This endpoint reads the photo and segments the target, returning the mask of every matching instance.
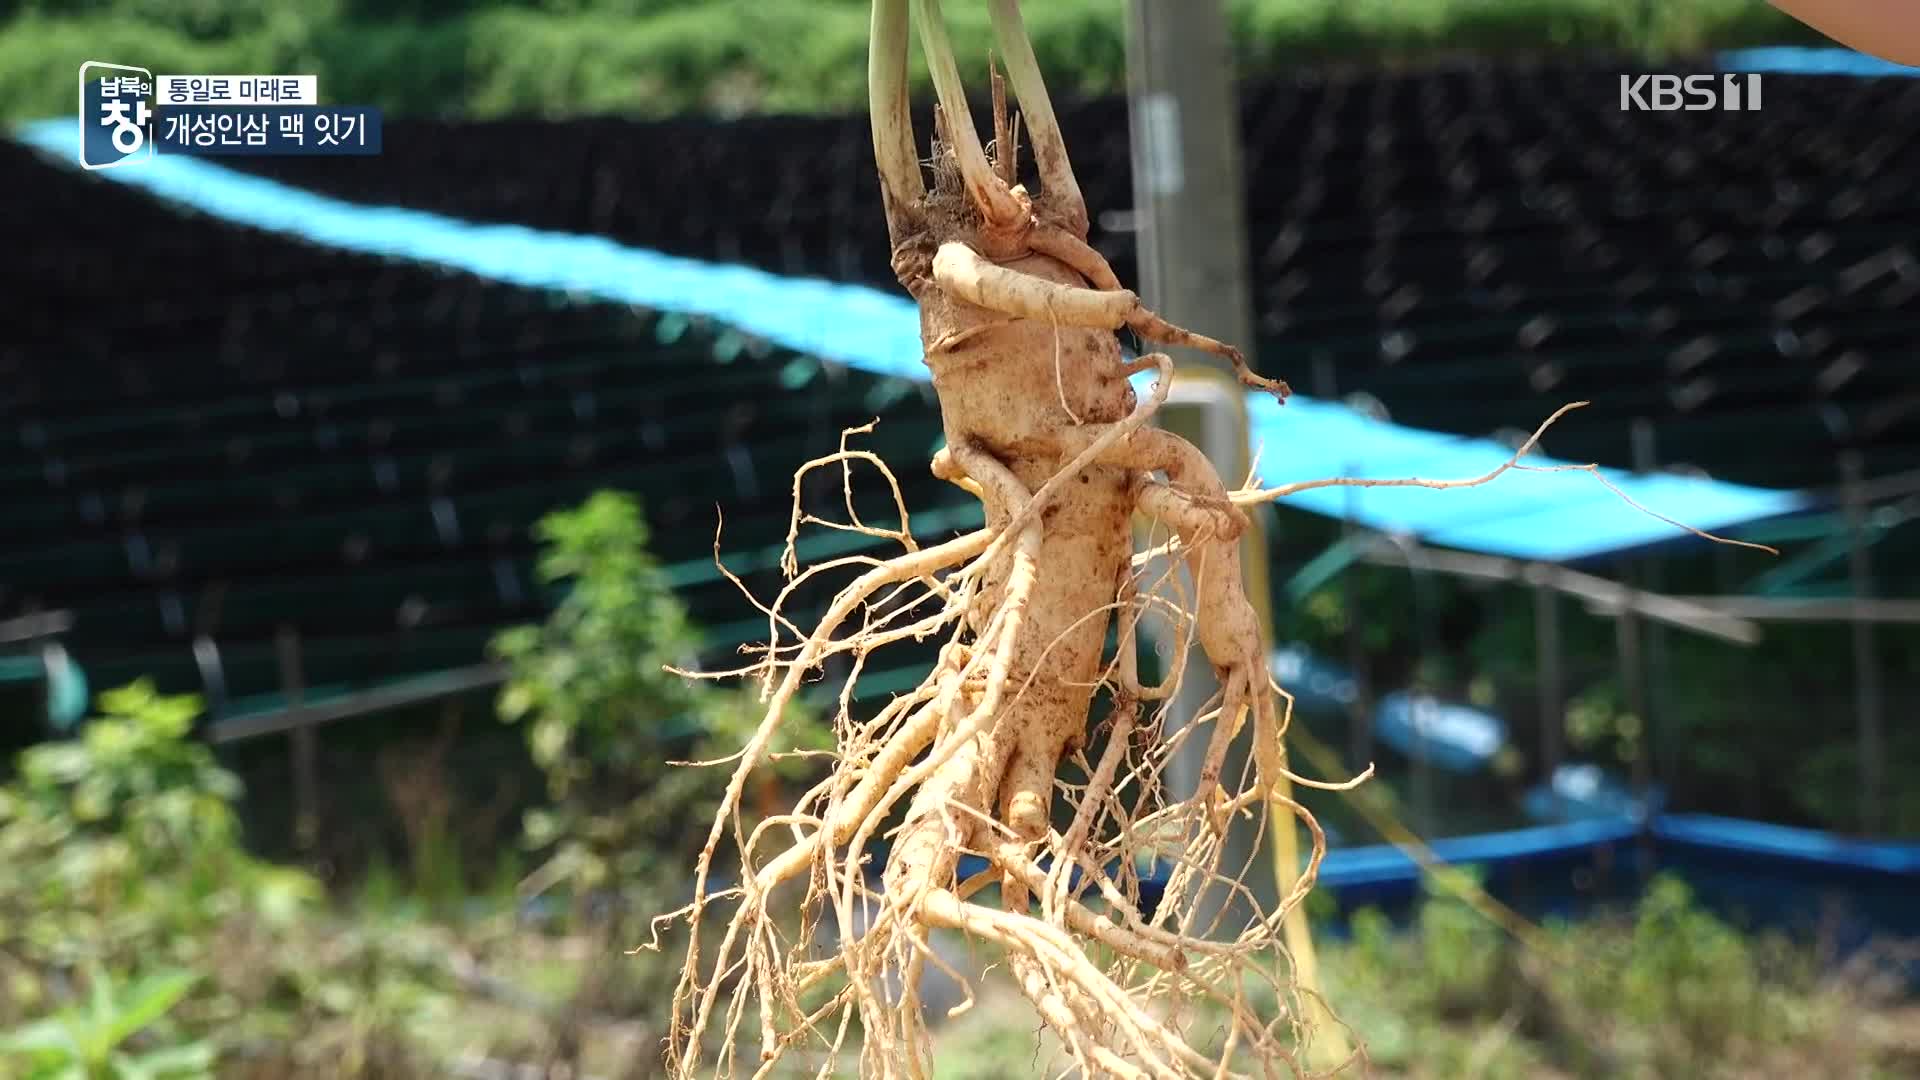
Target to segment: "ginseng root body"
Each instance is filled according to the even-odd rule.
[[[940,403],[948,447],[933,463],[937,475],[966,484],[984,500],[989,531],[1008,536],[1010,526],[1038,530],[1029,590],[1011,595],[1022,553],[1017,543],[988,561],[964,621],[976,640],[1003,613],[1019,620],[1008,641],[1005,681],[1015,689],[976,737],[976,748],[919,793],[886,876],[889,894],[908,897],[925,887],[949,887],[957,852],[1038,843],[1048,827],[1055,775],[1063,758],[1083,745],[1110,621],[1132,569],[1132,519],[1137,510],[1160,517],[1216,561],[1201,580],[1218,618],[1201,633],[1211,659],[1224,670],[1258,658],[1258,628],[1239,588],[1236,538],[1246,524],[1204,458],[1178,437],[1148,427],[1129,375],[1148,367],[1170,376],[1162,355],[1125,363],[1115,329],[1130,323],[1172,339],[1204,345],[1238,360],[1232,349],[1160,322],[1120,288],[1103,260],[1084,240],[1084,210],[1076,205],[1035,208],[1023,187],[1000,188],[1020,214],[998,227],[967,196],[958,156],[936,142],[935,189],[923,195],[895,249],[902,283],[920,304],[924,353]],[[1014,145],[1001,141],[992,185],[1015,173]],[[996,130],[1010,130],[996,93]],[[1156,469],[1176,479],[1172,486],[1148,479]],[[958,829],[942,835],[942,815]]]
[[[1210,464],[1186,441],[1148,425],[1170,388],[1173,363],[1162,353],[1126,360],[1117,333],[1204,350],[1230,360],[1246,383],[1284,397],[1285,386],[1254,375],[1234,348],[1170,325],[1143,307],[1087,242],[1088,217],[1014,0],[991,0],[999,46],[1033,146],[1039,193],[1018,183],[1018,136],[996,74],[991,155],[976,133],[934,0],[913,2],[939,96],[930,185],[912,134],[905,80],[907,0],[875,0],[870,74],[875,146],[896,274],[920,307],[924,351],[947,437],[931,468],[983,501],[985,528],[924,549],[905,528],[881,531],[856,521],[839,526],[894,537],[906,550],[890,560],[845,559],[801,572],[767,610],[775,640],[766,649],[767,718],[740,757],[697,869],[692,935],[667,1058],[676,1075],[736,1068],[747,1016],[757,1011],[760,1072],[804,1044],[835,1058],[857,1014],[863,1073],[918,1076],[931,1071],[928,1031],[915,994],[928,965],[946,966],[929,941],[933,931],[957,931],[989,945],[1084,1076],[1159,1077],[1290,1071],[1301,1032],[1276,928],[1311,883],[1311,870],[1278,910],[1228,932],[1196,924],[1196,897],[1209,886],[1238,887],[1238,868],[1219,868],[1226,818],[1280,806],[1318,832],[1309,815],[1276,791],[1282,728],[1254,609],[1243,593],[1237,541],[1247,525]],[[843,691],[835,769],[789,813],[747,831],[738,811],[740,790],[776,744],[780,718],[808,674],[833,655],[851,656],[855,674],[877,648],[938,633],[949,637],[928,679],[869,718],[855,719]],[[1223,689],[1199,716],[1182,718],[1181,736],[1206,739],[1199,793],[1169,797],[1160,780],[1170,739],[1152,739],[1179,668],[1159,686],[1142,686],[1135,664],[1136,624],[1152,604],[1200,645]],[[838,565],[861,568],[812,631],[783,646],[781,605],[800,582]],[[1135,517],[1145,517],[1187,569],[1187,587],[1146,580],[1132,538]],[[1142,915],[1135,860],[1157,852],[1175,865],[1158,904]],[[1251,717],[1257,779],[1222,777],[1228,747]],[[710,890],[710,867],[730,828],[742,869],[738,888]],[[1194,1001],[1209,1004],[1212,1045],[1195,1046],[1181,1030]],[[710,956],[702,914],[724,900],[734,911]],[[1264,1018],[1248,1005],[1248,982],[1266,980],[1281,1008]],[[886,465],[844,445],[801,470],[856,461]],[[788,941],[780,912],[803,911],[800,941]],[[1101,689],[1113,703],[1097,731],[1089,714]],[[965,854],[983,857],[989,870],[960,879]],[[1136,394],[1133,376],[1152,371],[1151,393]],[[971,899],[991,885],[997,904]]]
[[[916,301],[947,442],[930,466],[983,502],[985,528],[922,547],[887,463],[848,444],[798,470],[783,592],[765,605],[770,639],[754,672],[763,680],[766,716],[731,766],[728,787],[695,869],[693,901],[661,921],[685,920],[690,934],[666,1055],[672,1074],[830,1075],[854,1045],[864,1076],[926,1077],[934,1067],[921,981],[937,968],[966,992],[989,970],[1009,975],[1082,1077],[1169,1078],[1303,1074],[1303,1049],[1332,1016],[1312,995],[1305,949],[1297,982],[1286,942],[1309,946],[1302,923],[1281,927],[1312,887],[1325,840],[1312,815],[1287,794],[1293,785],[1341,790],[1357,784],[1308,781],[1287,771],[1280,693],[1267,674],[1261,628],[1242,587],[1238,540],[1249,524],[1238,508],[1331,484],[1470,488],[1517,468],[1562,407],[1498,469],[1464,480],[1330,478],[1228,494],[1215,470],[1191,444],[1148,424],[1170,390],[1173,363],[1162,353],[1126,360],[1116,333],[1208,351],[1231,362],[1245,384],[1284,397],[1285,385],[1256,376],[1232,347],[1171,325],[1143,307],[1089,245],[1086,208],[1014,0],[988,0],[999,48],[1031,142],[1038,187],[1018,183],[1018,129],[995,75],[992,154],[977,134],[936,0],[911,0],[938,98],[929,185],[907,102],[908,0],[874,0],[869,75],[873,138],[896,275]],[[790,810],[748,827],[739,805],[746,784],[778,748],[782,719],[804,682],[833,659],[840,672],[833,769]],[[1228,820],[1250,816],[1261,830],[1307,829],[1312,854],[1277,904],[1263,910],[1222,855]],[[1148,610],[1205,654],[1221,689],[1193,715],[1166,719],[1187,648],[1154,687],[1139,681],[1136,628]],[[880,471],[894,495],[897,529],[860,521],[849,488],[844,523],[802,512],[801,481],[815,469],[838,465],[848,486],[855,462]],[[853,708],[855,683],[876,651],[941,635],[945,642],[926,680],[871,713]],[[890,559],[857,553],[800,570],[792,542],[802,524],[819,524],[898,544]],[[834,571],[854,574],[809,631],[785,614],[796,590]],[[1162,772],[1187,739],[1204,741],[1197,790],[1168,792]],[[942,954],[935,934],[968,938],[971,970],[961,971]],[[1235,895],[1254,916],[1228,927],[1207,893]],[[1142,903],[1141,859],[1168,867],[1155,903]],[[1223,775],[1230,747],[1245,731],[1254,768]],[[719,887],[712,871],[722,852],[738,865],[737,883]],[[1134,552],[1134,519],[1152,524],[1153,548]],[[1186,574],[1149,574],[1163,552]],[[716,941],[706,918],[715,907],[728,913]],[[1151,392],[1138,396],[1132,377],[1152,371]],[[986,867],[961,875],[964,855]]]

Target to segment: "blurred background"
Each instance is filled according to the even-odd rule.
[[[919,358],[917,316],[892,277],[864,108],[867,5],[859,0],[0,1],[0,223],[0,747],[0,1076],[656,1076],[675,953],[625,955],[680,901],[723,776],[666,764],[729,754],[758,719],[754,686],[681,680],[661,669],[737,667],[770,627],[749,598],[778,593],[797,468],[867,421],[923,540],[978,525],[978,506],[925,471],[942,431]],[[1169,410],[1235,479],[1481,475],[1565,403],[1538,454],[1585,471],[1512,473],[1467,492],[1326,488],[1263,509],[1255,576],[1271,609],[1275,677],[1293,694],[1296,767],[1323,778],[1377,766],[1360,793],[1309,793],[1331,843],[1311,906],[1324,991],[1384,1075],[1920,1076],[1920,582],[1914,571],[1920,509],[1920,75],[1843,50],[1761,3],[1552,0],[1053,0],[1026,13],[1094,219],[1093,244],[1168,317],[1236,342],[1298,393],[1285,407],[1199,394]],[[317,74],[321,102],[386,110],[378,157],[161,159],[93,174],[74,161],[75,69],[91,59],[175,74]],[[1046,1056],[1022,1001],[987,992],[939,1033],[953,1077],[1038,1075]],[[1758,72],[1760,110],[1627,111],[1622,75]],[[919,682],[933,654],[909,649],[862,674],[856,714]],[[982,88],[990,38],[984,4],[948,0],[957,51]],[[820,774],[801,756],[751,796],[769,814]],[[821,748],[842,670],[829,670],[794,739]],[[803,530],[801,563],[879,548],[857,535]],[[899,521],[883,483],[869,476],[856,504],[869,521]],[[799,485],[804,506],[838,511],[837,474]],[[838,582],[822,579],[789,607],[816,615]],[[1714,543],[1675,522],[1777,551]]]

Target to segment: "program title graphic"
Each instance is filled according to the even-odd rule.
[[[79,164],[90,171],[141,163],[158,154],[205,156],[373,156],[382,151],[382,118],[379,108],[367,106],[327,106],[318,104],[317,75],[155,75],[146,68],[88,60],[79,69]]]

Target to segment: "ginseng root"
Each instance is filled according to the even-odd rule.
[[[872,131],[895,272],[921,309],[923,354],[939,399],[946,444],[931,469],[984,504],[986,528],[923,549],[914,543],[897,482],[877,456],[845,446],[800,471],[860,461],[882,472],[902,519],[898,531],[802,514],[796,478],[794,519],[889,538],[906,549],[890,559],[849,558],[800,571],[789,539],[786,591],[765,607],[771,638],[756,669],[765,687],[766,717],[740,754],[695,871],[693,901],[661,922],[684,922],[691,932],[666,1057],[674,1076],[835,1072],[850,1053],[864,1075],[919,1077],[933,1072],[921,978],[939,968],[971,997],[974,978],[943,960],[935,934],[959,934],[991,949],[1080,1075],[1154,1078],[1303,1074],[1311,1032],[1280,929],[1311,887],[1325,846],[1319,827],[1287,786],[1348,787],[1294,777],[1282,749],[1289,714],[1267,670],[1261,624],[1243,589],[1238,539],[1249,524],[1241,507],[1300,488],[1228,492],[1206,457],[1178,436],[1148,426],[1170,390],[1173,362],[1162,353],[1126,360],[1115,330],[1228,358],[1247,386],[1285,397],[1286,384],[1256,375],[1231,346],[1172,325],[1145,308],[1087,242],[1088,214],[1014,0],[989,0],[997,39],[1032,145],[1039,192],[1019,184],[1017,126],[995,73],[992,152],[981,144],[935,0],[912,0],[913,16],[938,94],[930,173],[923,169],[907,97],[908,0],[874,0],[869,74]],[[781,721],[806,676],[837,659],[852,671],[839,695],[835,768],[787,813],[746,830],[739,795],[778,743]],[[1229,821],[1246,816],[1261,830],[1306,828],[1312,851],[1294,889],[1263,909],[1222,856]],[[1141,684],[1134,655],[1138,621],[1149,611],[1200,646],[1223,690],[1197,716],[1168,718],[1185,648],[1156,687]],[[852,710],[852,683],[878,650],[939,635],[946,642],[925,681],[863,720]],[[798,630],[783,608],[800,583],[859,566],[811,631]],[[1186,739],[1206,740],[1199,791],[1169,792],[1161,774]],[[1135,518],[1146,520],[1186,573],[1151,577],[1132,537]],[[1170,868],[1158,897],[1146,901],[1140,862],[1149,857]],[[1230,895],[1255,914],[1230,927],[1207,896]],[[1229,774],[1232,745],[1244,737],[1252,766]],[[1149,370],[1156,381],[1142,402],[1129,377]],[[724,889],[712,877],[721,857],[739,869]],[[960,877],[969,856],[987,869]]]
[[[1038,196],[1019,184],[1017,130],[996,72],[992,152],[980,143],[935,0],[914,0],[914,16],[939,94],[930,188],[914,143],[905,77],[909,17],[905,0],[877,0],[869,71],[876,156],[897,274],[923,310],[923,343],[948,442],[932,468],[985,504],[986,529],[920,550],[906,527],[885,533],[908,549],[845,585],[817,626],[801,635],[781,610],[790,590],[765,608],[774,637],[762,655],[767,717],[733,764],[726,798],[695,869],[695,900],[679,913],[692,929],[667,1055],[675,1075],[770,1073],[783,1061],[828,1075],[845,1050],[872,1076],[928,1076],[933,1062],[917,990],[927,966],[944,967],[932,935],[952,931],[991,945],[1083,1076],[1174,1077],[1294,1072],[1302,1033],[1274,910],[1229,933],[1191,924],[1206,889],[1245,890],[1219,865],[1226,819],[1249,812],[1265,821],[1276,775],[1222,776],[1229,745],[1252,715],[1261,769],[1276,769],[1285,721],[1265,668],[1259,624],[1242,590],[1237,541],[1247,522],[1204,457],[1181,439],[1148,426],[1171,386],[1172,362],[1161,353],[1126,361],[1116,330],[1228,358],[1249,385],[1285,396],[1284,384],[1255,375],[1235,348],[1163,321],[1124,288],[1087,240],[1087,213],[1014,0],[994,0],[991,13],[1041,181]],[[746,832],[738,796],[777,742],[781,719],[809,671],[846,656],[856,672],[888,643],[937,634],[948,640],[926,682],[862,721],[841,701],[836,768],[789,813]],[[1216,707],[1160,739],[1177,667],[1158,688],[1140,685],[1134,653],[1137,621],[1156,606],[1199,642],[1227,690]],[[1194,584],[1145,578],[1131,532],[1137,514],[1168,533]],[[1210,730],[1205,782],[1197,796],[1171,798],[1160,775],[1178,741]],[[1176,869],[1156,904],[1143,905],[1138,857],[1155,851]],[[723,850],[741,866],[735,886],[714,888],[711,873]],[[890,472],[843,441],[841,452],[804,467],[859,461]],[[1193,1035],[1194,1002],[1208,1003],[1213,1030]],[[1151,369],[1157,381],[1141,402],[1128,377]],[[990,870],[959,880],[962,856],[981,857]],[[712,907],[728,912],[716,944],[705,928]],[[1306,813],[1288,800],[1280,828]],[[804,913],[797,940],[783,913]],[[1085,783],[1065,786],[1061,773],[1077,768]],[[1251,1007],[1262,983],[1269,1016]]]

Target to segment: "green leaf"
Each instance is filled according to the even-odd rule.
[[[148,1026],[172,1009],[202,978],[198,973],[187,971],[171,971],[143,977],[132,984],[122,995],[116,1012],[107,1028],[108,1045],[115,1046]]]
[[[61,1016],[39,1020],[0,1034],[0,1055],[58,1055],[77,1059],[81,1054],[81,1047],[65,1020]]]
[[[103,820],[111,814],[113,807],[113,783],[109,776],[91,776],[82,781],[74,791],[72,798],[72,812],[79,821],[89,823]]]
[[[102,1038],[108,1029],[116,1010],[114,983],[104,968],[96,960],[88,963],[89,975],[89,1006],[91,1026],[84,1034],[85,1056],[91,1061],[98,1059],[119,1040]]]
[[[565,725],[548,718],[543,718],[534,726],[530,741],[530,748],[536,763],[546,766],[559,761],[567,745],[569,733]]]
[[[501,694],[498,703],[498,710],[502,719],[512,723],[520,719],[534,706],[534,693],[528,685],[515,683],[507,686]]]
[[[217,1056],[211,1043],[201,1041],[155,1050],[132,1059],[147,1074],[159,1080],[193,1080],[211,1075]]]
[[[112,716],[135,716],[157,697],[155,686],[151,678],[141,678],[126,686],[101,692],[98,699],[98,707],[102,713]]]
[[[270,924],[283,925],[291,922],[305,909],[319,902],[324,896],[324,889],[318,881],[303,871],[289,868],[269,867],[256,870],[254,882],[254,906],[257,913]]]
[[[156,699],[140,718],[144,727],[153,735],[168,740],[182,739],[190,733],[193,721],[203,709],[197,696],[175,696]]]
[[[139,1061],[122,1054],[115,1053],[110,1059],[110,1074],[114,1080],[155,1080],[153,1074]]]
[[[92,760],[84,745],[76,740],[39,746],[26,751],[21,758],[22,771],[31,785],[70,783],[83,778],[87,773]]]

